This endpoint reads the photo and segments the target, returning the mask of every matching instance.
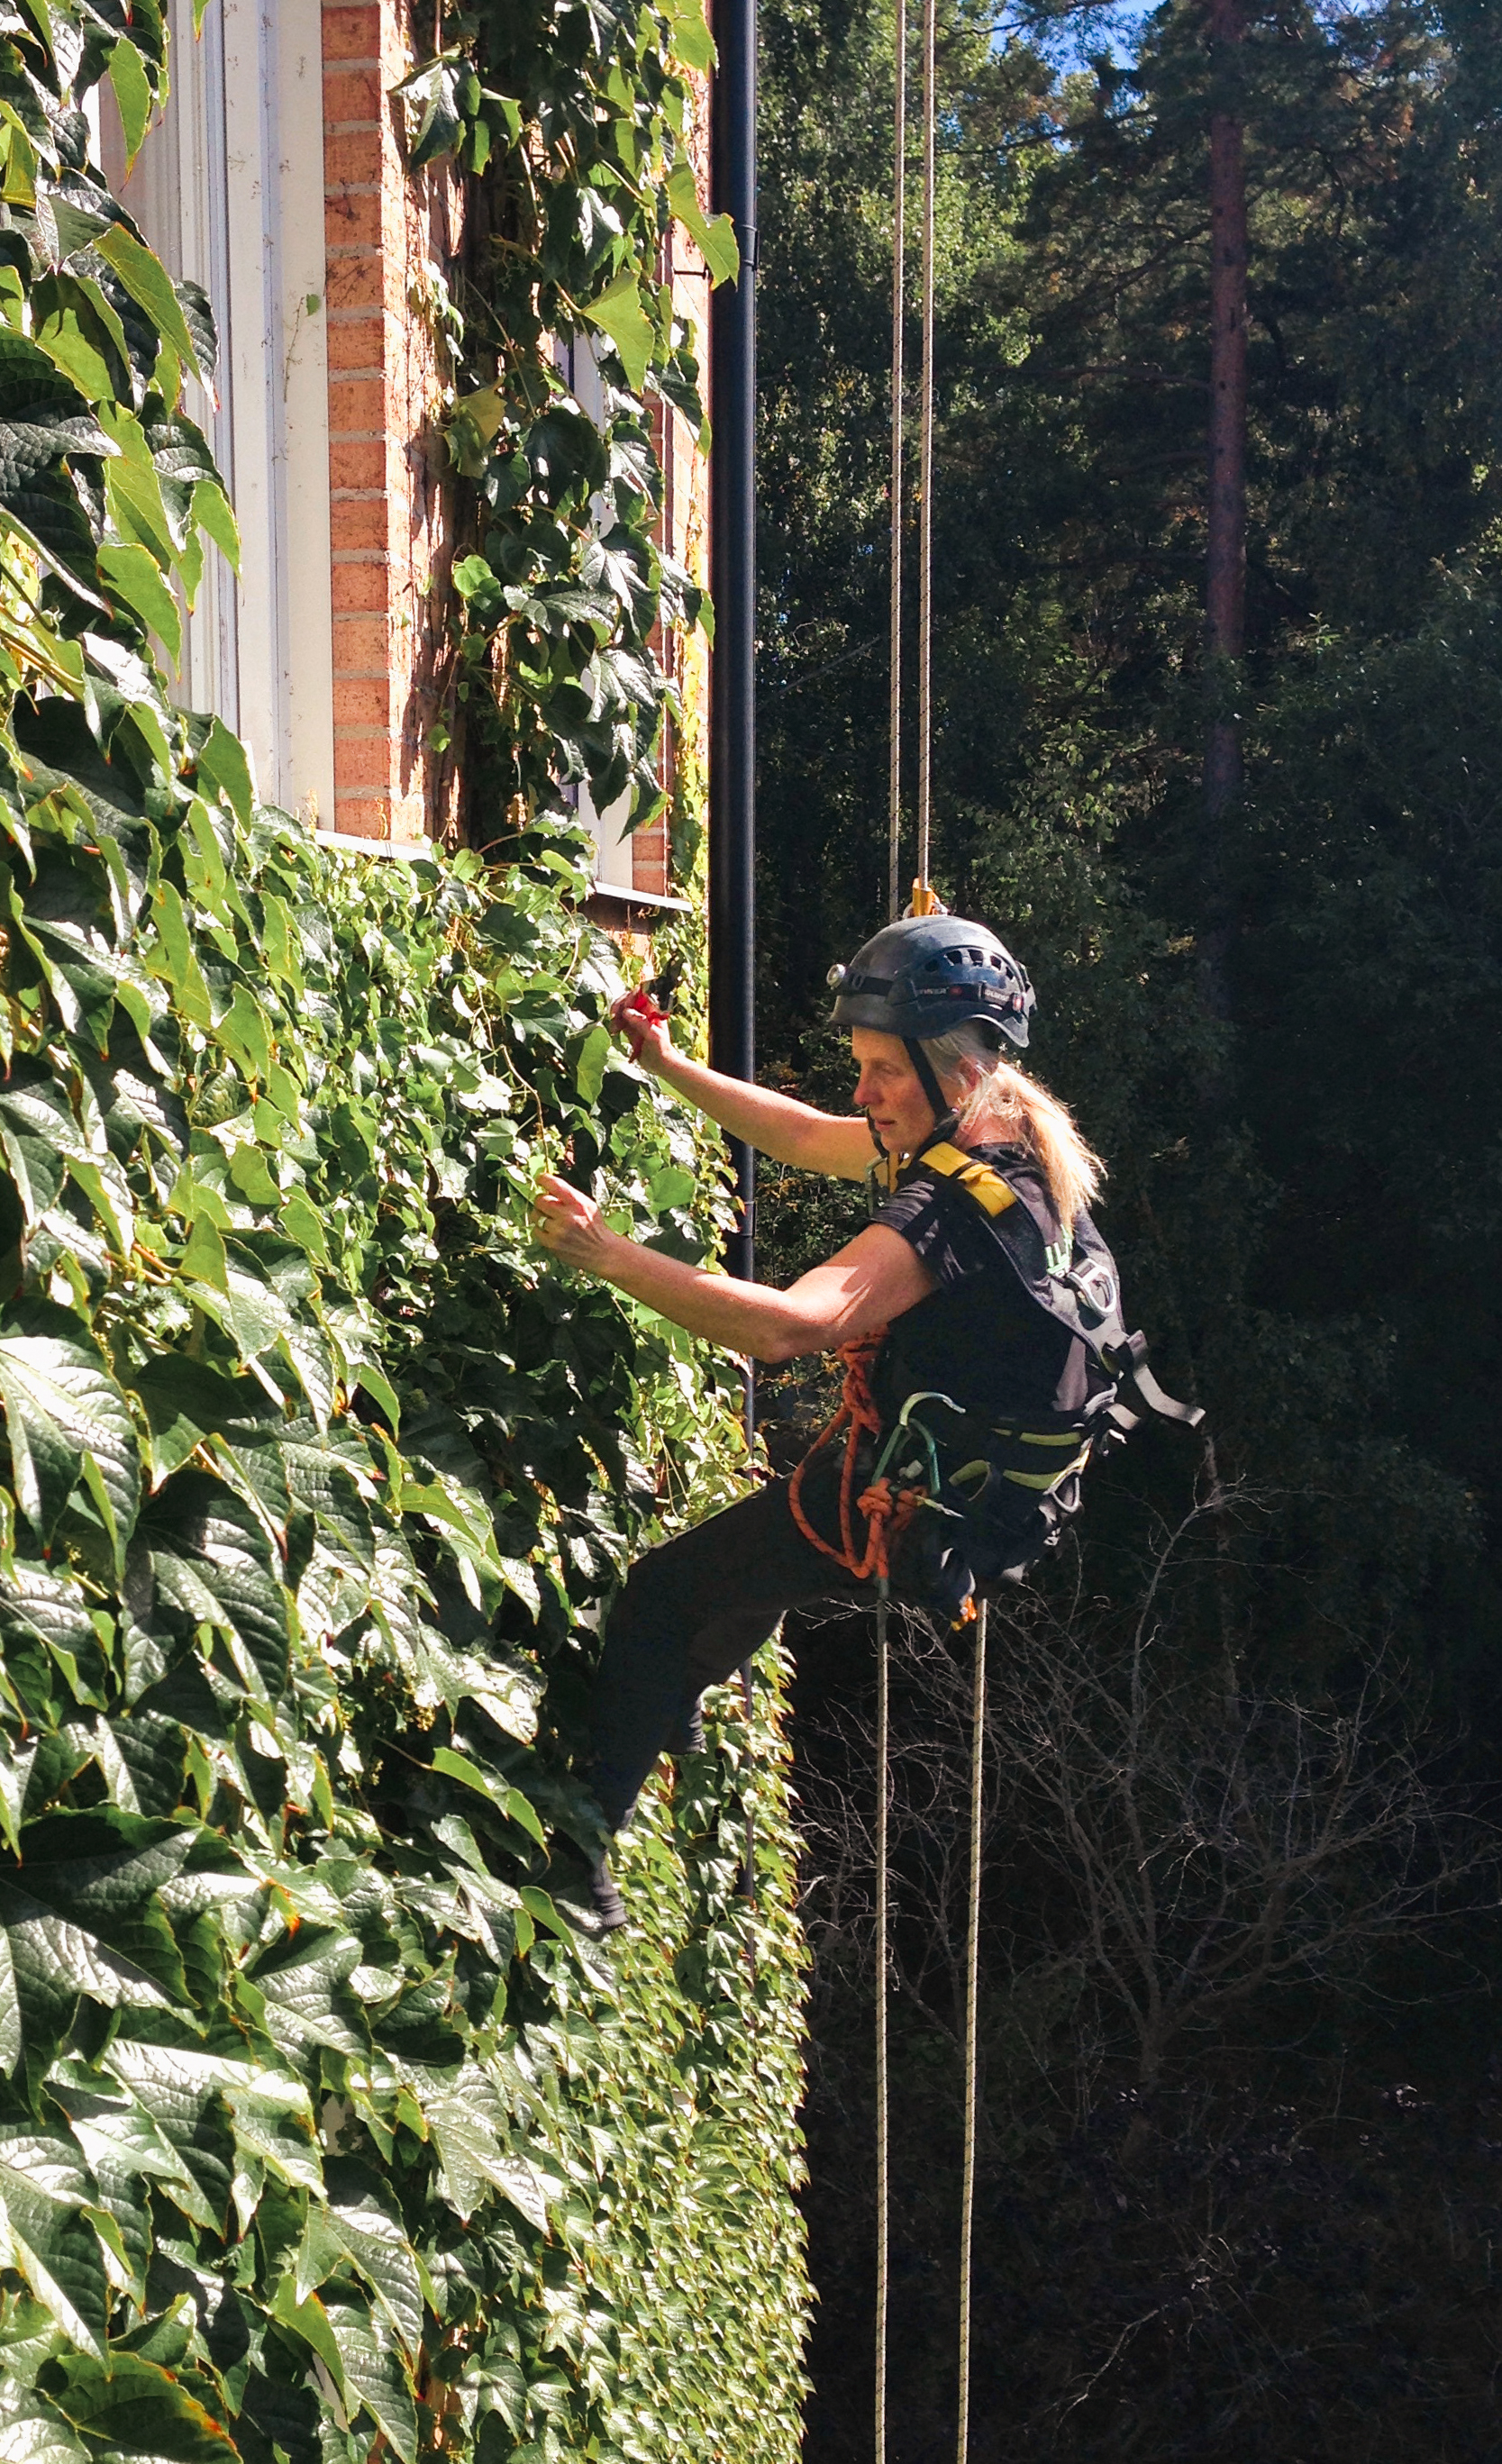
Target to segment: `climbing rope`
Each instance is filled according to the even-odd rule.
[[[895,1489],[885,1468],[895,1444],[906,1431],[906,1413],[900,1418],[862,1494],[856,1499],[854,1489],[862,1438],[880,1439],[881,1417],[870,1388],[870,1372],[888,1332],[886,1328],[841,1347],[838,1355],[846,1370],[837,1412],[794,1470],[787,1498],[797,1529],[815,1549],[847,1571],[857,1583],[874,1580],[885,1587],[890,1577],[890,1551],[921,1504],[925,1491],[910,1487]],[[843,1428],[846,1434],[839,1497],[841,1547],[825,1541],[803,1509],[802,1485],[807,1467]],[[856,1539],[852,1511],[858,1511],[867,1523],[864,1543]]]
[[[858,1504],[868,1519],[866,1545],[858,1554],[849,1511],[861,1436],[880,1437],[880,1419],[870,1394],[869,1372],[882,1336],[845,1349],[846,1375],[840,1410],[794,1476],[791,1500],[797,1525],[817,1547],[863,1579],[878,1578],[875,1859],[876,2005],[875,2032],[876,2167],[875,2464],[886,2464],[887,2333],[890,2262],[889,2071],[888,2066],[890,1741],[889,1562],[891,1545],[923,1498],[920,1490],[893,1491],[884,1470],[898,1432],[895,1430]],[[936,65],[937,0],[923,0],[923,188],[922,192],[917,792],[917,867],[909,912],[920,916],[940,907],[931,884],[933,516],[935,446]],[[902,649],[907,0],[895,0],[895,125],[891,499],[891,556],[888,895],[890,920],[899,913]],[[964,2112],[960,2266],[960,2328],[957,2464],[968,2461],[973,2233],[979,2080],[978,2020],[986,1673],[986,1608],[976,1604],[971,1733],[970,1860],[965,1968]],[[843,1424],[848,1431],[841,1492],[841,1551],[825,1544],[803,1515],[798,1495],[805,1465]]]
[[[889,680],[889,842],[888,889],[889,921],[900,914],[902,598],[903,561],[905,274],[906,76],[907,0],[895,0],[895,180],[892,365],[890,675]]]
[[[936,204],[936,0],[923,0],[923,141],[922,304],[920,399],[920,454],[917,700],[917,880],[922,891],[928,891],[930,868],[931,778],[932,723],[931,680],[934,439],[935,219]]]
[[[876,2014],[875,2052],[876,2137],[875,2464],[886,2464],[886,2374],[889,2258],[889,2106],[887,2018],[888,1907],[889,1742],[890,1672],[888,1636],[890,1606],[887,1585],[883,1582],[876,1610],[877,1692],[875,1852]]]
[[[960,2313],[957,2464],[967,2464],[969,2413],[973,2220],[978,2109],[978,1998],[985,1725],[987,1615],[984,1602],[979,1603],[975,1619],[971,1752],[970,1878],[967,1931],[964,2060],[964,2119],[960,2269]]]

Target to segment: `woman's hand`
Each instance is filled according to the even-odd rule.
[[[533,1199],[534,1233],[541,1245],[559,1262],[602,1276],[608,1275],[611,1252],[623,1245],[621,1236],[611,1231],[594,1201],[564,1180],[551,1174],[541,1177]]]
[[[668,1062],[677,1057],[671,1040],[671,1023],[665,1011],[659,1008],[645,986],[616,1001],[610,1013],[610,1028],[626,1040],[632,1059],[654,1076],[661,1076]]]

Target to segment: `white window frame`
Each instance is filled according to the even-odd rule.
[[[216,710],[246,740],[260,794],[314,822],[334,817],[333,656],[326,331],[321,11],[318,0],[216,0],[195,39],[190,0],[169,0],[171,96],[126,179],[120,124],[107,89],[100,99],[99,140],[105,175],[175,278],[191,277],[210,294],[221,336],[217,407],[191,387],[188,407],[205,426],[236,510],[242,543],[238,583],[210,547],[196,605],[187,623],[177,690],[189,707]]]

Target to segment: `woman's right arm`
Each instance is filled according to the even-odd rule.
[[[643,1066],[729,1133],[777,1161],[851,1180],[863,1179],[876,1154],[864,1115],[839,1116],[823,1113],[798,1100],[716,1071],[676,1051],[664,1024],[645,1029],[639,1057]]]

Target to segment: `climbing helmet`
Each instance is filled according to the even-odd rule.
[[[828,981],[836,993],[831,1023],[845,1029],[860,1026],[895,1035],[907,1043],[935,1038],[971,1021],[989,1024],[1020,1050],[1027,1047],[1035,997],[1027,973],[987,927],[953,914],[905,917],[884,928],[861,946],[848,966],[831,969]]]

